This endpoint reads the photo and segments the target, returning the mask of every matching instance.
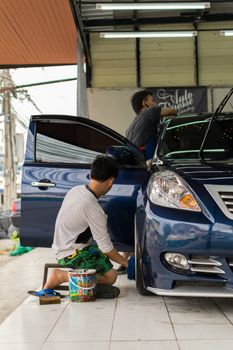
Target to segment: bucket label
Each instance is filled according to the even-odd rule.
[[[93,269],[89,270],[81,269],[79,270],[69,271],[69,290],[70,300],[73,302],[78,302],[93,301],[95,300],[95,296],[94,289],[96,285],[97,281],[96,270]]]

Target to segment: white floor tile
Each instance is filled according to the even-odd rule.
[[[23,343],[35,343],[44,342],[50,331],[51,330],[46,327],[41,328],[35,327],[25,327],[25,324],[21,327],[15,328],[10,327],[1,325],[0,330],[0,344]],[[1,349],[1,344],[0,347]]]
[[[231,325],[174,325],[174,329],[178,340],[194,340],[203,339],[207,340],[216,339],[233,339],[233,326]]]
[[[87,324],[91,327],[95,328],[97,324],[101,325],[101,323],[106,321],[106,320],[112,324],[113,317],[115,312],[116,304],[116,300],[113,299],[109,300],[105,300],[97,300],[94,302],[90,302],[80,303],[72,302],[68,304],[57,324],[58,327],[62,326],[66,327],[67,326],[75,326],[78,324]]]
[[[115,319],[122,318],[126,317],[132,320],[139,320],[139,322],[144,321],[153,321],[155,320],[160,323],[170,323],[170,321],[166,307],[164,303],[155,301],[153,298],[140,296],[135,297],[129,298],[127,303],[125,300],[122,303],[119,299],[117,303],[116,315]]]
[[[62,350],[66,349],[87,350],[109,350],[109,342],[65,342],[63,343],[45,343],[41,349],[42,350]]]
[[[170,324],[161,324],[154,322],[142,322],[142,323],[132,320],[131,321],[127,320],[127,321],[122,323],[118,322],[114,323],[114,326],[112,336],[112,340],[116,341],[116,340],[120,341],[139,340],[170,340],[175,339],[174,333]]]
[[[165,300],[171,320],[173,324],[229,324],[228,320],[225,316],[219,309],[217,305],[211,299],[203,298],[165,298]]]
[[[116,304],[116,299],[112,300],[96,300],[95,302],[85,303],[71,303],[69,304],[59,320],[55,328],[51,333],[48,339],[49,342],[90,341],[109,341],[110,339],[114,315]]]
[[[77,324],[77,326],[70,326],[66,328],[57,326],[51,333],[47,341],[50,342],[62,342],[93,341],[110,341],[111,329],[111,324],[107,321],[103,323],[99,324],[97,319],[96,322],[96,327],[94,328],[88,325],[88,323],[82,324]]]
[[[178,324],[182,325],[191,324],[198,324],[196,325],[204,324],[202,325],[209,324],[223,324],[221,325],[227,324],[225,325],[230,324],[230,323],[224,315],[218,312],[214,312],[213,310],[208,311],[206,313],[202,312],[198,313],[199,312],[181,313],[169,313],[173,324]]]
[[[126,342],[112,342],[110,348],[110,350],[154,350],[177,350],[179,349],[176,341],[130,341]]]
[[[135,290],[135,286],[129,281],[123,278],[120,284],[122,292],[121,297],[118,298],[115,317],[113,325],[112,340],[116,341],[117,340],[127,341],[132,340],[170,340],[175,338],[165,304],[164,303],[163,298],[154,296],[144,297],[138,294]]]
[[[221,349],[226,350],[232,350],[233,348],[232,340],[188,340],[186,341],[179,341],[180,350],[217,350]]]
[[[226,317],[233,323],[233,299],[227,299],[229,298],[223,299],[221,299],[217,298],[214,300],[215,302]]]
[[[0,348],[2,349],[0,350],[40,350],[42,345],[41,343],[35,343],[25,344],[21,344],[17,343],[19,344],[1,344]]]
[[[52,328],[59,318],[64,310],[64,308],[55,307],[51,305],[47,305],[35,309],[22,306],[20,309],[18,309],[12,314],[2,323],[1,327],[18,328],[24,329],[31,328],[45,328],[52,329]]]
[[[114,321],[113,325],[112,340],[166,340],[175,339],[171,324],[170,323],[166,309],[164,304],[157,304],[153,305],[153,301],[150,305],[144,302],[142,304],[139,302],[130,300],[129,305],[125,304],[118,304]]]
[[[47,328],[52,329],[52,328],[56,322],[60,315],[60,313],[48,314],[50,313],[41,313],[23,314],[23,312],[20,316],[19,312],[16,316],[12,317],[11,316],[6,319],[1,328],[7,328],[5,327],[14,328],[21,328],[21,329],[26,331],[28,327],[31,328]]]

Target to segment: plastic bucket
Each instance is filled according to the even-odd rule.
[[[95,296],[94,289],[97,283],[97,279],[96,270],[92,269],[80,269],[76,270],[73,270],[68,272],[69,276],[69,292],[70,300],[73,302],[84,302],[93,301],[95,300]]]

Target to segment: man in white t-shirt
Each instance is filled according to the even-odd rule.
[[[107,156],[97,156],[91,167],[91,175],[89,185],[83,185],[74,187],[66,194],[56,220],[54,238],[52,248],[54,249],[58,263],[64,267],[69,267],[73,269],[95,269],[97,272],[97,298],[98,296],[98,288],[101,294],[102,289],[106,298],[113,298],[119,295],[119,289],[111,285],[116,281],[117,275],[110,260],[115,262],[128,268],[128,260],[121,256],[113,246],[107,228],[107,218],[103,210],[98,202],[98,198],[108,192],[111,188],[114,180],[117,176],[118,170],[116,162],[114,158]],[[65,270],[54,269],[44,287],[46,289],[53,288],[62,283],[68,281],[68,274]],[[91,243],[92,239],[96,240],[97,246]],[[101,289],[102,285],[106,286]]]

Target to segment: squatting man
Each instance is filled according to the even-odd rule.
[[[113,298],[118,296],[120,291],[117,287],[111,286],[116,282],[117,275],[110,260],[111,260],[127,268],[128,264],[127,259],[121,256],[113,246],[107,228],[107,218],[103,210],[98,202],[99,198],[110,190],[118,173],[118,169],[115,159],[109,156],[97,156],[91,166],[90,181],[88,185],[75,186],[66,194],[56,220],[54,238],[52,247],[55,251],[57,260],[61,267],[67,267],[73,269],[95,269],[97,273],[97,285],[96,292],[98,298],[98,292],[104,291],[104,298]],[[54,269],[51,273],[44,287],[46,289],[54,288],[59,285],[69,280],[68,275],[68,271],[58,269]],[[96,240],[97,246],[91,243],[92,239]]]

